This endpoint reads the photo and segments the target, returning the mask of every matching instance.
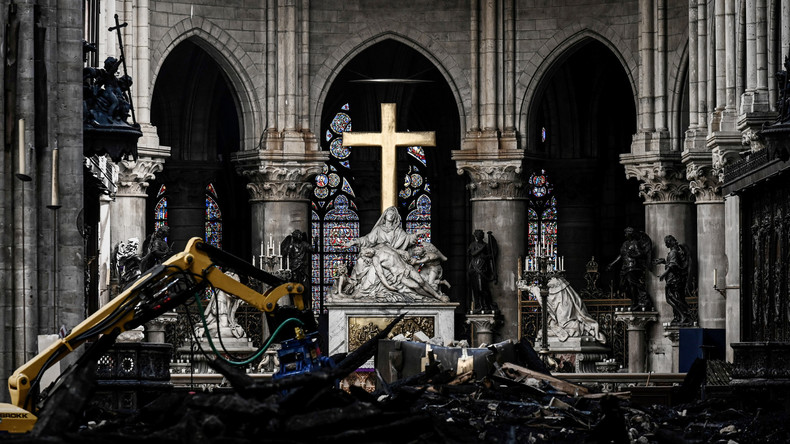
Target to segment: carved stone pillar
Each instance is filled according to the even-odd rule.
[[[495,328],[499,322],[495,314],[467,314],[467,318],[466,323],[471,325],[474,332],[473,347],[478,347],[483,344],[494,344]]]
[[[279,156],[275,157],[268,151],[241,152],[234,156],[237,170],[248,182],[247,189],[250,194],[251,218],[251,230],[252,254],[260,254],[260,245],[267,245],[270,235],[276,246],[296,228],[310,234],[310,198],[313,187],[313,177],[320,172],[328,154],[327,152],[312,152],[302,155],[302,159],[291,159],[285,160]]]
[[[119,170],[118,185],[115,202],[111,207],[111,213],[112,227],[110,231],[111,242],[113,246],[132,237],[138,238],[141,246],[145,238],[146,204],[148,182],[154,179],[156,174],[162,171],[165,160],[169,155],[169,148],[157,152],[152,151],[145,153],[141,153],[137,160],[123,160],[118,163]]]
[[[672,372],[676,374],[679,370],[679,347],[680,327],[676,325],[664,324],[664,335],[671,343],[672,349]]]
[[[145,334],[147,342],[158,343],[162,343],[166,342],[166,336],[165,334],[167,325],[175,323],[179,317],[174,311],[170,311],[163,314],[145,324]]]
[[[699,325],[704,328],[725,328],[725,298],[715,289],[714,274],[722,275],[726,274],[727,260],[725,249],[725,226],[724,201],[721,194],[721,182],[711,165],[710,156],[703,155],[702,159],[688,159],[686,174],[691,192],[696,198],[697,241],[696,264],[699,300],[698,305]]]
[[[697,250],[697,234],[695,224],[694,206],[690,202],[689,182],[686,178],[686,169],[680,162],[679,155],[672,153],[642,156],[623,156],[622,162],[625,166],[626,176],[640,180],[640,196],[645,199],[645,231],[653,241],[653,257],[666,257],[667,249],[664,242],[665,235],[672,235],[681,243],[687,244],[693,253]],[[658,280],[659,273],[647,273],[646,280],[648,294],[653,298],[661,322],[650,327],[648,333],[651,355],[649,370],[657,372],[671,372],[671,359],[666,358],[671,352],[671,343],[663,336],[662,323],[671,321],[673,317],[672,309],[666,301],[664,282]]]
[[[492,299],[497,305],[503,316],[503,324],[495,341],[511,338],[518,338],[518,305],[516,283],[516,267],[507,267],[506,264],[515,264],[515,259],[523,255],[526,236],[526,229],[524,225],[526,218],[526,187],[521,177],[521,157],[516,158],[478,161],[461,159],[456,156],[459,174],[467,173],[471,181],[467,186],[471,193],[472,219],[472,230],[480,229],[486,232],[491,231],[499,245],[497,280],[490,283]],[[469,233],[469,241],[472,241],[472,233]]]
[[[646,328],[648,323],[655,323],[658,319],[658,312],[635,312],[623,311],[615,313],[615,320],[626,323],[628,334],[628,367],[629,373],[641,373],[647,371],[646,358]]]
[[[110,242],[112,251],[117,244],[132,238],[138,238],[141,246],[145,238],[146,207],[147,189],[150,181],[155,178],[155,174],[161,172],[164,166],[165,158],[169,157],[169,147],[164,147],[157,150],[138,151],[139,156],[137,160],[123,160],[118,163],[118,184],[115,201],[110,205]],[[131,342],[137,342],[142,339],[143,333],[141,327],[134,331],[121,333],[125,340]],[[155,336],[157,341],[149,339],[150,342],[164,342],[164,334]],[[118,295],[110,294],[110,298]],[[137,254],[143,254],[140,250]]]

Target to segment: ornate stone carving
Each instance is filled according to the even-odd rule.
[[[615,313],[615,320],[625,323],[629,331],[644,331],[648,323],[658,321],[658,312],[642,312],[620,311]]]
[[[469,162],[458,162],[457,174],[462,175],[467,172],[471,180],[467,187],[471,192],[472,200],[495,200],[522,199],[526,198],[527,189],[521,177],[521,161],[491,161]]]
[[[163,170],[164,162],[163,158],[140,157],[136,160],[123,160],[118,163],[118,190],[116,194],[126,196],[138,196],[142,197],[146,196],[146,192],[149,185],[149,181],[154,179],[156,174]]]
[[[765,148],[765,141],[760,134],[759,129],[755,129],[754,127],[748,127],[742,131],[741,136],[742,145],[750,147],[750,152],[755,152]]]
[[[321,166],[316,164],[301,165],[295,163],[291,164],[266,165],[254,170],[239,170],[240,174],[251,182],[246,185],[252,200],[276,201],[283,200],[292,200],[309,201],[313,185],[310,179],[321,171]]]
[[[501,319],[492,313],[493,314],[468,314],[467,317],[466,324],[473,326],[475,337],[475,345],[479,346],[483,344],[492,344],[496,328],[501,324]]]
[[[742,160],[742,158],[738,151],[724,146],[713,148],[711,152],[712,154],[712,174],[718,177],[720,183],[725,182],[725,168],[733,165]]]
[[[648,202],[670,202],[685,201],[689,199],[689,185],[685,177],[685,173],[679,164],[671,163],[655,162],[657,163],[638,163],[625,165],[626,178],[635,178],[641,181],[639,194]]]
[[[692,162],[686,165],[686,177],[689,182],[689,190],[695,197],[697,202],[718,202],[722,201],[721,190],[721,181],[711,165]]]
[[[348,317],[348,349],[352,351],[357,349],[368,340],[373,337],[385,328],[388,324],[394,320],[394,317]],[[410,335],[420,331],[427,335],[430,338],[434,337],[436,328],[435,323],[435,318],[431,316],[407,316],[396,325],[389,334],[388,339],[401,334],[406,335]]]

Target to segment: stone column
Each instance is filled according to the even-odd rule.
[[[647,156],[643,159],[624,159],[627,177],[641,180],[640,194],[645,200],[645,231],[653,241],[653,258],[665,257],[667,252],[664,240],[665,235],[672,235],[681,243],[687,244],[692,251],[697,251],[697,240],[694,208],[690,201],[689,187],[685,169],[680,163],[677,154],[668,154],[651,156],[652,160],[648,162]],[[671,343],[664,337],[661,324],[672,321],[673,313],[665,298],[665,284],[657,278],[660,273],[648,272],[646,276],[647,291],[654,301],[660,322],[650,327],[648,334],[651,356],[649,370],[657,372],[671,372]]]
[[[655,36],[655,72],[647,74],[654,78],[655,85],[654,124],[656,129],[660,131],[665,131],[668,129],[667,102],[668,91],[667,90],[667,21],[667,0],[656,0],[656,14],[655,21],[656,25]]]
[[[263,165],[257,170],[243,170],[242,174],[250,182],[247,186],[250,196],[252,227],[251,239],[254,253],[260,255],[259,246],[262,243],[267,246],[270,234],[276,247],[294,230],[298,229],[304,232],[310,233],[310,194],[313,188],[312,177],[321,171],[320,164],[306,165],[301,163],[292,165],[278,164]]]
[[[518,301],[516,285],[516,267],[512,266],[518,256],[523,256],[526,239],[526,230],[523,225],[526,218],[526,189],[521,178],[521,158],[479,161],[461,160],[456,156],[459,174],[467,173],[471,180],[467,186],[471,193],[472,215],[472,230],[479,229],[485,232],[491,231],[499,246],[497,284],[491,283],[490,288],[493,300],[497,305],[503,316],[503,324],[495,341],[518,338]],[[469,242],[473,238],[470,231]]]
[[[480,89],[481,93],[480,104],[481,127],[484,132],[497,131],[497,103],[496,99],[497,83],[499,76],[496,60],[497,8],[497,1],[493,0],[482,1],[480,20],[481,25],[480,56]]]
[[[709,107],[713,102],[709,96],[709,91],[708,66],[709,62],[708,45],[708,23],[707,0],[698,0],[696,5],[697,13],[697,25],[696,30],[689,30],[697,33],[697,66],[698,74],[697,95],[699,102],[697,109],[697,124],[698,128],[707,130],[708,122],[707,124]]]
[[[103,194],[99,196],[100,217],[99,228],[99,254],[98,258],[99,264],[98,278],[99,306],[103,306],[111,300],[114,295],[111,292],[110,280],[112,259],[111,258],[113,248],[110,227],[112,227],[112,219],[110,216],[110,211],[112,207],[112,200],[110,196]]]
[[[131,238],[138,238],[140,248],[145,240],[146,208],[147,190],[150,180],[155,179],[155,174],[162,171],[165,159],[169,154],[169,148],[143,151],[138,148],[138,160],[123,160],[117,164],[119,170],[118,175],[118,187],[115,202],[110,205],[110,247],[112,251],[116,245]],[[123,332],[120,339],[129,342],[137,342],[137,338],[143,336],[139,328],[136,332]],[[148,342],[164,342],[164,334],[154,334],[147,337]],[[117,295],[109,294],[108,300]],[[142,255],[143,251],[138,251],[138,255]],[[108,301],[101,300],[102,305]]]
[[[111,206],[110,216],[112,220],[110,236],[112,247],[123,241],[135,237],[139,239],[141,247],[145,238],[146,206],[147,190],[150,180],[155,179],[155,174],[163,170],[165,158],[169,156],[169,149],[166,151],[141,153],[137,160],[123,160],[118,163],[119,170],[118,189],[115,202]]]
[[[731,344],[741,342],[741,310],[740,271],[740,197],[736,195],[730,195],[725,198],[724,209],[724,218],[728,222],[725,227],[725,236],[726,268],[724,267],[724,273],[719,272],[717,278],[718,287],[725,288],[726,324],[726,341],[727,345],[725,353],[728,362],[733,362],[734,356]]]
[[[698,306],[699,325],[704,328],[725,328],[725,299],[719,292],[714,289],[714,268],[718,274],[724,275],[726,271],[727,257],[725,253],[725,229],[728,219],[725,219],[724,202],[721,196],[720,181],[710,165],[709,157],[706,162],[691,162],[687,164],[687,178],[690,182],[690,191],[696,198],[697,228],[696,236],[697,240],[696,263],[699,301]]]
[[[689,64],[688,68],[689,78],[689,130],[694,130],[698,128],[699,122],[699,114],[698,112],[700,104],[699,97],[699,88],[700,78],[699,74],[700,64],[698,26],[698,10],[696,0],[691,0],[689,4],[689,37],[688,50]]]
[[[490,344],[494,343],[495,331],[498,321],[495,314],[468,314],[467,317],[466,323],[471,325],[474,330],[474,340],[473,347],[478,347],[483,344]]]
[[[676,374],[679,370],[679,333],[680,327],[667,324],[664,324],[664,336],[671,342],[672,352],[672,372]]]
[[[625,322],[628,330],[628,369],[629,373],[641,373],[647,371],[646,360],[646,327],[648,323],[652,323],[658,320],[658,312],[632,312],[624,311],[615,313],[615,319],[621,322]]]
[[[654,2],[651,0],[640,0],[639,5],[640,22],[639,23],[639,56],[641,67],[639,74],[639,105],[638,109],[639,121],[639,127],[647,130],[651,130],[655,128],[654,97],[654,82],[655,76],[654,57],[655,53],[654,48]]]

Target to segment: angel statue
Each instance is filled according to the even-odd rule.
[[[646,272],[652,264],[652,241],[648,235],[631,227],[624,229],[625,240],[621,246],[619,256],[608,265],[607,269],[611,270],[618,262],[622,261],[620,272],[620,289],[625,292],[632,301],[630,311],[653,311],[653,305],[646,289]]]
[[[665,271],[659,276],[659,280],[666,280],[665,293],[666,301],[672,307],[673,313],[673,318],[671,325],[685,326],[691,325],[693,321],[691,316],[689,307],[686,301],[686,295],[690,280],[692,261],[689,247],[685,244],[680,244],[675,237],[668,234],[665,238],[665,244],[669,251],[666,258],[659,258],[654,261],[654,264],[665,264]]]
[[[472,301],[474,305],[474,311],[482,312],[498,310],[496,306],[493,302],[489,287],[489,282],[497,283],[497,274],[496,259],[498,252],[498,247],[495,239],[490,230],[488,233],[488,244],[484,240],[484,232],[478,229],[473,232],[473,241],[468,245],[467,252],[469,256],[468,269],[468,274],[470,285],[472,292]]]

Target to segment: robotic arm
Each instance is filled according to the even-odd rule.
[[[317,330],[312,311],[305,307],[303,296],[304,289],[302,284],[288,282],[257,268],[243,260],[208,244],[199,238],[192,238],[183,252],[177,253],[164,262],[149,269],[126,290],[74,328],[63,338],[17,369],[8,380],[11,404],[0,403],[0,432],[25,432],[31,430],[37,418],[31,413],[34,409],[34,396],[30,396],[32,389],[36,388],[43,372],[84,343],[110,333],[114,334],[133,329],[187,301],[211,286],[238,297],[265,313],[270,327],[276,327],[285,319],[295,317],[303,323],[300,331],[293,334],[299,335]],[[270,285],[270,290],[260,293],[236,280],[221,271],[218,266],[228,267]],[[293,297],[294,307],[282,307],[277,304],[278,300],[286,296]]]

